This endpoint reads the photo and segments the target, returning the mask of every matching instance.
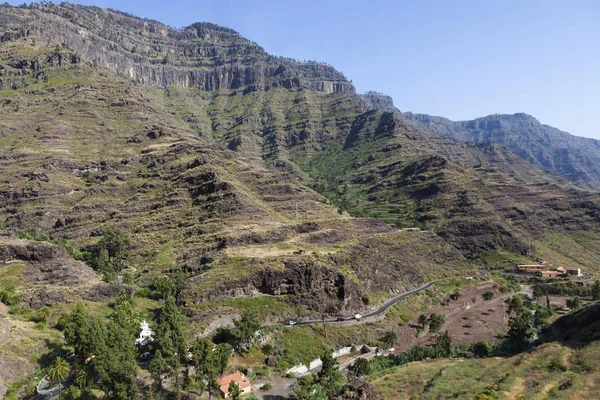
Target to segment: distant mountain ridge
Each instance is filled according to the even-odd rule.
[[[579,137],[542,123],[532,116],[525,113],[505,114],[495,114],[467,121],[453,121],[444,117],[401,111],[394,107],[391,97],[375,92],[369,92],[362,96],[371,108],[389,112],[394,110],[410,124],[458,141],[480,143],[494,142],[505,146],[533,165],[552,173],[560,175],[582,187],[596,191],[600,190],[600,141],[594,139]]]

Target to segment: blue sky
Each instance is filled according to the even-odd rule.
[[[302,1],[268,0],[132,0],[124,1],[100,0],[78,2],[114,8],[160,21],[177,28],[198,21],[209,21],[232,28],[264,47],[269,53],[305,60],[319,60],[331,64],[353,81],[359,92],[374,90],[391,95],[398,109],[444,116],[454,120],[464,120],[495,113],[527,112],[542,122],[580,136],[600,138],[600,128],[596,121],[600,115],[600,0],[415,0],[411,1],[389,0],[306,0]]]

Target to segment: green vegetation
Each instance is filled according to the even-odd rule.
[[[331,79],[344,86],[343,77],[332,69],[273,58],[230,31],[199,25],[182,35],[151,22],[96,9],[67,5],[41,4],[26,9],[3,8],[7,25],[0,48],[2,69],[0,144],[7,162],[0,164],[1,230],[21,229],[20,238],[57,244],[76,259],[85,261],[108,282],[101,284],[88,268],[90,282],[72,285],[68,277],[41,279],[49,267],[12,261],[0,270],[0,300],[10,307],[8,319],[18,323],[11,335],[25,331],[27,340],[10,342],[10,352],[29,363],[27,372],[72,353],[57,345],[61,329],[76,358],[70,366],[77,382],[63,395],[68,398],[90,398],[92,390],[107,398],[130,398],[136,396],[136,377],[151,377],[156,397],[179,398],[185,388],[217,395],[216,377],[230,368],[231,343],[241,350],[235,361],[258,366],[268,354],[276,357],[275,372],[324,354],[324,373],[302,380],[293,392],[298,399],[336,396],[343,381],[335,372],[335,362],[327,358],[329,347],[361,342],[389,347],[399,345],[398,329],[434,305],[462,300],[457,289],[475,280],[446,280],[427,292],[393,305],[386,320],[355,326],[327,326],[327,338],[320,326],[266,329],[273,339],[262,353],[252,345],[257,331],[268,321],[314,315],[322,307],[332,314],[340,310],[350,313],[383,303],[393,291],[432,279],[453,277],[481,265],[494,268],[540,256],[557,264],[594,269],[600,263],[596,195],[562,188],[561,183],[500,147],[458,144],[407,124],[395,114],[365,109],[355,95],[314,91],[314,84]],[[528,347],[533,334],[551,318],[552,307],[540,307],[519,298],[509,302],[510,326],[508,337],[497,346],[484,342],[453,348],[441,314],[422,315],[417,322],[436,334],[435,344],[414,347],[404,356],[354,365],[357,375],[374,375],[423,358],[503,355]],[[134,343],[142,316],[151,321],[156,337],[146,350],[153,358],[138,368]],[[213,342],[192,341],[192,361],[188,360],[188,338],[194,337],[220,320],[242,313],[232,330],[222,328]],[[566,292],[600,299],[600,286],[550,285],[534,289],[537,296]],[[130,61],[108,65],[87,59],[86,51],[95,52],[94,58],[131,60],[137,83],[114,71],[115,65],[128,65]],[[79,50],[55,45],[47,25],[69,36],[73,26],[81,27],[87,37],[64,41]],[[243,71],[258,81],[246,86],[237,79],[214,79],[215,69]],[[153,81],[158,76],[183,82],[207,82],[207,86],[185,88]],[[501,294],[519,290],[517,282],[493,275]],[[238,293],[294,293],[283,296],[226,297]],[[559,374],[570,360],[559,360],[544,371]],[[136,297],[124,293],[113,299],[119,278]],[[208,39],[213,47],[230,49],[228,56],[203,49]],[[497,392],[497,381],[480,388],[478,394]],[[192,37],[194,29],[225,33]],[[430,378],[435,394],[442,375]],[[399,228],[420,226],[424,231],[394,229],[381,221]],[[528,257],[528,237],[533,237],[533,254]],[[282,67],[286,73],[261,74]],[[96,47],[98,43],[110,43],[110,49]],[[373,217],[377,220],[347,218],[351,216]],[[109,50],[111,57],[96,57]],[[580,307],[571,298],[569,307]]]
[[[17,289],[14,285],[10,284],[7,284],[0,286],[0,301],[8,306],[14,306],[18,304],[22,301],[23,295],[17,291]]]
[[[442,314],[438,313],[434,313],[429,316],[428,323],[429,330],[436,333],[440,330],[445,321],[445,316]]]
[[[501,398],[500,394],[514,398],[553,398],[562,399],[585,398],[598,387],[594,380],[600,375],[599,364],[593,365],[600,354],[600,348],[597,342],[578,349],[556,343],[548,343],[531,352],[523,353],[509,357],[475,358],[458,360],[448,359],[438,359],[407,364],[386,374],[375,377],[372,382],[383,398],[393,400],[405,399],[414,396],[425,399],[433,399],[450,397],[460,399],[488,399]]]
[[[289,396],[290,400],[310,400],[314,399],[321,400],[325,400],[339,394],[345,382],[344,377],[338,369],[338,363],[331,355],[331,351],[327,350],[320,356],[322,363],[321,370],[315,375],[309,375],[300,379],[294,387],[291,395]]]
[[[97,244],[91,252],[89,262],[92,267],[105,275],[106,280],[111,281],[115,279],[117,273],[123,269],[128,255],[127,250],[130,240],[124,232],[114,226],[103,229],[101,237]]]

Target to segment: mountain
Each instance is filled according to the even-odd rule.
[[[180,30],[115,11],[64,3],[20,7],[0,6],[0,208],[0,228],[10,235],[29,230],[69,240],[86,251],[94,248],[104,228],[117,227],[131,236],[129,264],[136,269],[136,285],[150,286],[154,276],[187,273],[178,301],[190,316],[199,314],[203,302],[235,297],[278,296],[311,312],[324,308],[331,314],[373,308],[372,296],[418,286],[428,279],[459,274],[482,263],[499,265],[544,256],[594,269],[594,238],[584,234],[600,230],[600,196],[577,188],[567,180],[525,160],[500,143],[459,143],[394,112],[387,100],[374,109],[375,96],[359,96],[350,82],[331,66],[275,57],[230,29],[202,22]],[[573,255],[566,247],[551,246],[556,240],[580,245],[584,250]],[[420,233],[400,229],[415,226],[424,229]],[[534,254],[528,254],[532,239]]]
[[[369,92],[362,95],[368,107],[387,112],[396,112],[411,124],[460,142],[487,143],[491,142],[503,145],[531,164],[550,173],[562,176],[582,187],[596,191],[600,190],[600,141],[576,136],[541,123],[532,116],[524,113],[517,113],[512,115],[496,114],[468,121],[452,121],[446,118],[409,112],[402,113],[394,106],[391,97],[375,92]]]
[[[0,305],[0,342],[20,344],[0,347],[0,395],[35,386],[33,368],[62,346],[62,334],[53,328],[62,312],[70,312],[76,302],[84,301],[92,314],[106,318],[119,292],[135,293],[132,302],[151,321],[161,307],[155,278],[172,277],[178,309],[184,313],[188,340],[229,324],[243,311],[255,312],[269,326],[290,319],[348,315],[375,310],[392,296],[436,279],[475,274],[481,266],[500,267],[541,257],[552,262],[597,271],[600,254],[600,195],[532,160],[521,157],[510,145],[494,141],[458,140],[415,121],[396,110],[391,99],[376,93],[358,94],[350,82],[330,65],[275,57],[231,29],[200,22],[180,30],[117,11],[92,7],[49,3],[19,7],[0,5],[0,261],[0,292],[11,306]],[[277,330],[277,352],[288,365],[312,359],[329,346],[368,342],[380,346],[378,334],[404,323],[423,306],[447,298],[447,293],[436,287],[422,293],[417,301],[399,304],[384,325],[332,326],[328,341],[318,340],[315,325]],[[123,239],[123,271],[103,274],[102,264],[89,262],[89,252],[109,253],[98,248],[110,234]],[[43,321],[35,310],[50,307],[51,316]]]

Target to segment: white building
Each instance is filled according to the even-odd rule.
[[[138,338],[135,340],[135,344],[142,347],[146,346],[148,343],[153,341],[153,332],[150,328],[148,323],[145,319],[140,323],[140,327],[141,331]]]

